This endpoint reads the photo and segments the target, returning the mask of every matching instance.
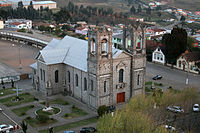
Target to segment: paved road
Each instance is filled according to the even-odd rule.
[[[171,86],[177,89],[181,89],[187,87],[186,84],[186,82],[187,72],[181,71],[174,68],[175,69],[172,69],[169,67],[157,64],[151,63],[152,62],[147,62],[146,73],[146,81],[152,81],[152,77],[155,75],[159,74],[163,76],[163,79],[162,79],[157,82],[160,82],[169,87],[170,86]],[[197,88],[200,90],[200,75],[196,75],[196,74],[189,73],[188,75],[189,81],[189,86]]]

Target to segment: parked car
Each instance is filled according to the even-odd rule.
[[[200,111],[199,106],[199,104],[194,104],[193,107],[193,111],[196,112]]]
[[[167,110],[177,113],[183,113],[185,111],[179,106],[169,106],[168,105]]]
[[[165,128],[170,131],[175,131],[176,130],[175,127],[169,125],[165,125]]]
[[[64,133],[76,133],[73,131],[64,131]]]
[[[11,131],[15,128],[11,125],[1,124],[0,127],[0,133],[2,133],[7,131]]]
[[[97,132],[96,128],[92,127],[83,127],[80,131],[80,133],[93,133]]]
[[[151,78],[154,80],[162,79],[162,76],[160,75],[155,75],[155,76]]]
[[[2,108],[0,108],[0,111],[2,111]]]

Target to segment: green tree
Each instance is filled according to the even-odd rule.
[[[131,13],[135,14],[136,10],[134,6],[135,5],[133,5],[130,10]]]
[[[180,21],[184,22],[186,18],[183,16],[181,16]]]
[[[138,6],[137,13],[143,12],[142,11],[142,9],[140,3]]]
[[[24,133],[26,133],[27,129],[28,128],[26,122],[25,124],[24,119],[21,124],[22,129]]]
[[[104,105],[103,105],[99,107],[97,111],[99,116],[102,116],[108,112],[108,108]]]
[[[178,57],[179,56],[184,52],[185,52],[186,49],[190,47],[188,47],[187,38],[187,33],[185,29],[179,28],[173,28],[173,31],[172,29],[171,34],[167,34],[163,35],[162,40],[162,44],[166,45],[165,46],[165,54],[167,62],[172,63],[170,64],[175,64]]]

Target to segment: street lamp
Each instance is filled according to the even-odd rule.
[[[20,45],[19,48],[19,57],[18,55],[19,59],[19,69],[22,69],[21,56],[20,51],[22,47],[22,45]],[[12,44],[13,48],[15,45],[16,44]]]

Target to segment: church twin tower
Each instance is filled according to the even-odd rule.
[[[126,102],[132,97],[139,94],[144,93],[145,85],[146,61],[145,29],[140,26],[136,27],[128,26],[123,28],[123,45],[121,50],[114,47],[112,43],[112,30],[107,27],[101,27],[89,29],[88,34],[88,57],[87,61],[88,73],[88,104],[93,107],[97,108],[102,105],[117,105],[115,104]]]

